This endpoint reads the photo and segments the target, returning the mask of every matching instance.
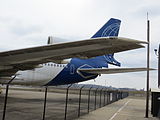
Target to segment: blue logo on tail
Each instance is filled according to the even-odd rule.
[[[117,36],[118,36],[120,25],[121,21],[117,19],[111,18],[99,31],[94,34],[96,35],[94,35],[90,38],[102,37]]]
[[[91,37],[92,38],[101,37],[105,37],[118,36],[120,25],[121,21],[117,19],[111,18],[100,30],[95,33],[96,34]],[[110,54],[108,55],[100,56],[95,58],[95,59],[100,60],[100,58],[105,58],[107,63],[112,64],[118,66],[120,66],[120,63],[114,59],[114,54]]]

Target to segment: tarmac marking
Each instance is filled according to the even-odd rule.
[[[131,100],[128,100],[116,113],[108,120],[113,120],[116,115],[128,104]]]

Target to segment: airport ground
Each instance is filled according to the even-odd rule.
[[[153,118],[149,113],[149,118],[144,118],[145,114],[145,98],[143,94],[137,94],[133,96],[133,95],[126,98],[105,106],[101,108],[99,108],[99,104],[96,105],[98,109],[94,110],[94,96],[91,96],[90,111],[89,115],[88,113],[87,115],[87,95],[83,94],[82,97],[81,110],[81,114],[80,118],[77,118],[78,110],[78,100],[79,96],[76,94],[76,90],[71,90],[69,95],[68,108],[67,116],[67,120],[75,120],[73,119],[82,120],[158,120],[157,118]],[[43,108],[44,92],[41,91],[43,90],[37,89],[10,89],[9,92],[8,102],[7,106],[6,115],[6,120],[38,120],[42,119]],[[52,92],[48,92],[47,102],[46,115],[46,120],[64,120],[65,97],[65,90],[55,89],[51,89]],[[3,92],[0,96],[0,120],[2,115],[3,110],[4,94],[4,89]],[[97,103],[99,103],[98,99],[97,98]]]
[[[134,97],[129,97],[124,99],[111,104],[102,108],[98,109],[95,111],[93,111],[89,114],[82,116],[75,120],[159,120],[158,118],[152,117],[149,110],[149,118],[145,118],[145,100],[144,98]]]

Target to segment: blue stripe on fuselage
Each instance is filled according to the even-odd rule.
[[[99,75],[95,74],[92,74],[83,72],[79,73],[77,71],[78,68],[97,68],[108,67],[108,65],[106,61],[100,61],[94,58],[89,59],[85,59],[73,58],[67,66],[53,79],[48,83],[46,85],[50,86],[53,85],[59,85],[70,84],[84,81],[96,78]]]

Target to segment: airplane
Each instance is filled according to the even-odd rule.
[[[71,84],[89,80],[94,79],[101,74],[108,74],[129,72],[146,71],[146,68],[108,68],[108,63],[117,66],[121,66],[120,62],[117,61],[114,57],[114,53],[145,47],[141,44],[147,44],[147,42],[126,38],[118,37],[121,21],[119,19],[111,18],[108,22],[89,39],[71,42],[61,43],[54,43],[53,37],[49,36],[48,39],[48,44],[43,46],[34,47],[15,50],[6,51],[4,52],[0,52],[0,84],[6,84],[14,77],[12,84],[20,85],[45,86],[55,86],[60,85]]]

